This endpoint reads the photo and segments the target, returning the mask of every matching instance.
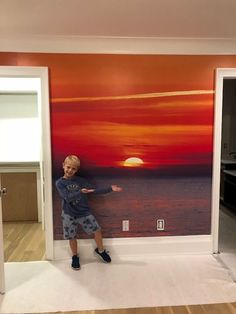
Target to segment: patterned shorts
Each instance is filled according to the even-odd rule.
[[[78,229],[78,225],[81,225],[83,229],[87,234],[91,234],[96,232],[97,230],[101,229],[98,223],[93,215],[91,214],[87,216],[79,218],[77,217],[72,217],[62,212],[61,218],[62,216],[63,229],[64,239],[68,239],[67,240],[76,238],[77,233]]]

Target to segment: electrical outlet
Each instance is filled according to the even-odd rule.
[[[122,231],[129,231],[129,220],[123,220],[122,223]]]
[[[165,228],[164,223],[164,219],[157,219],[157,230],[160,231],[164,230]]]

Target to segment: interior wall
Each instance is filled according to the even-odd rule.
[[[37,94],[28,93],[10,93],[0,92],[0,140],[1,144],[0,157],[0,162],[40,162],[40,126],[37,102]]]
[[[106,237],[129,237],[195,235],[211,234],[211,175],[213,150],[212,145],[214,97],[214,72],[217,67],[236,67],[236,56],[230,55],[225,56],[145,55],[116,55],[37,53],[0,53],[0,65],[37,65],[49,67],[50,77],[53,165],[53,180],[62,175],[61,163],[65,155],[72,152],[81,155],[84,175],[100,184],[120,181],[126,191],[120,196],[110,196],[100,199],[92,200],[96,214],[102,226]],[[60,200],[54,190],[54,239],[62,239],[62,232],[60,218]],[[128,170],[120,165],[130,156],[141,157],[146,164],[146,168]],[[130,220],[130,232],[122,232],[121,226],[123,218]],[[156,222],[158,218],[165,219],[165,230],[157,231]],[[106,152],[111,148],[108,159]],[[155,172],[151,166],[155,162]],[[176,187],[183,187],[179,191]]]

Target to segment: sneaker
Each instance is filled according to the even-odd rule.
[[[101,258],[103,262],[108,263],[112,262],[111,261],[111,258],[106,250],[104,250],[101,254],[98,249],[97,247],[95,250],[95,253]]]
[[[72,256],[72,261],[71,265],[72,269],[77,270],[81,269],[80,268],[80,266],[79,257],[77,255],[73,255],[75,256]]]

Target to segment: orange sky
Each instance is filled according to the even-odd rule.
[[[210,166],[212,154],[213,98],[214,99],[212,61],[209,56],[160,56],[94,55],[72,55],[69,62],[68,55],[60,56],[61,66],[52,73],[52,79],[55,85],[52,94],[53,142],[55,155],[62,157],[71,151],[80,155],[84,162],[85,167],[118,167],[122,165],[124,160],[130,157],[140,157],[144,162],[143,167],[150,168],[204,164]],[[186,91],[190,95],[185,95]]]
[[[55,150],[61,154],[65,154],[71,149],[84,158],[87,164],[97,167],[114,167],[121,166],[126,158],[133,157],[140,157],[144,162],[143,167],[152,168],[157,168],[161,166],[195,164],[207,164],[211,155],[212,143],[212,94],[208,95],[178,96],[144,99],[114,100],[89,100],[77,102],[58,103],[54,105],[53,133]]]

